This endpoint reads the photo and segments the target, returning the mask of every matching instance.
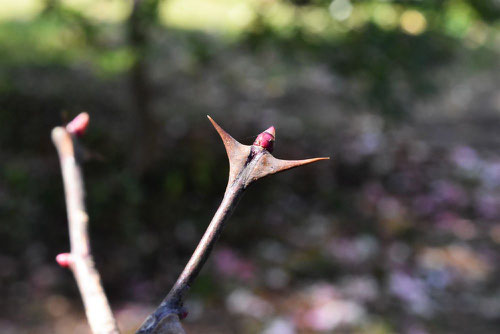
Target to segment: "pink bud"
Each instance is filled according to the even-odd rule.
[[[266,130],[258,135],[256,139],[253,144],[253,145],[262,147],[270,152],[272,152],[274,147],[275,135],[275,129],[273,125]]]
[[[82,136],[86,130],[87,127],[89,123],[89,115],[85,111],[74,118],[71,122],[66,125],[66,130],[71,134],[77,135],[78,136]]]
[[[179,319],[181,320],[186,318],[188,314],[188,311],[184,310],[182,311],[181,311],[179,315]]]
[[[70,266],[73,262],[72,255],[69,253],[61,253],[56,256],[56,260],[59,265],[64,268],[66,268]]]

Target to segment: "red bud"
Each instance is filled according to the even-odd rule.
[[[71,122],[66,125],[66,130],[71,134],[77,135],[78,136],[82,136],[86,130],[87,127],[89,123],[89,115],[85,111],[74,118]]]
[[[64,268],[65,268],[69,267],[72,263],[73,262],[72,255],[69,253],[61,253],[56,256],[56,260],[59,265]]]
[[[188,313],[188,311],[184,310],[182,311],[181,311],[179,315],[178,314],[180,320],[185,319],[187,317]]]
[[[262,147],[267,150],[271,153],[273,151],[275,138],[275,129],[273,125],[266,130],[257,136],[256,140],[254,141],[253,145]]]

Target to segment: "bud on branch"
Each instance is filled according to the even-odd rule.
[[[57,255],[56,260],[61,267],[69,267],[72,271],[81,294],[89,324],[93,334],[119,334],[118,328],[102,286],[99,273],[95,267],[91,253],[88,232],[88,220],[84,200],[84,187],[83,176],[80,163],[75,154],[75,148],[76,142],[74,136],[82,136],[89,124],[89,114],[81,113],[65,127],[57,127],[52,130],[52,140],[58,152],[61,168],[65,193],[65,200],[67,209],[68,223],[70,239],[71,253],[64,253]]]
[[[172,330],[173,326],[165,324],[172,322],[166,319],[182,318],[186,311],[183,306],[184,298],[207,259],[225,224],[236,206],[244,191],[250,184],[263,177],[293,168],[329,158],[317,158],[301,160],[280,160],[271,155],[274,147],[275,131],[274,127],[269,128],[260,134],[251,146],[241,144],[220,127],[213,119],[207,116],[219,134],[225,146],[230,165],[229,179],[223,200],[213,218],[201,240],[183,271],[169,293],[160,305],[146,320],[137,332],[143,334],[174,334],[183,333],[183,330]],[[171,317],[172,313],[178,317]]]
[[[271,153],[273,153],[272,152],[274,148],[275,134],[275,129],[273,125],[266,130],[258,135],[256,139],[253,144],[255,146],[259,146],[265,149]]]
[[[71,121],[71,122],[66,125],[66,129],[70,134],[78,136],[83,136],[88,126],[89,122],[89,117],[88,113],[84,112],[82,113],[81,113]]]
[[[61,253],[56,256],[56,261],[61,267],[66,268],[70,267],[70,266],[73,262],[72,257],[70,253]]]

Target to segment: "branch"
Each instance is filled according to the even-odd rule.
[[[84,186],[81,168],[78,160],[75,156],[76,135],[82,135],[88,123],[89,115],[83,112],[65,127],[57,127],[52,130],[52,140],[57,150],[60,161],[64,186],[70,237],[71,253],[59,254],[56,259],[61,266],[67,266],[72,270],[82,297],[86,314],[93,334],[120,334],[102,286],[99,274],[95,267],[90,248],[88,232],[88,217],[84,202]]]
[[[241,144],[233,138],[214,121],[208,117],[223,140],[230,163],[230,170],[228,184],[222,201],[206,231],[188,263],[171,290],[155,311],[149,316],[138,330],[136,334],[177,334],[184,333],[179,323],[179,318],[183,318],[188,314],[183,305],[185,296],[207,259],[225,224],[248,186],[260,178],[289,169],[329,158],[318,158],[302,160],[282,160],[274,158],[271,154],[274,145],[275,129],[271,127],[260,134],[251,146]],[[179,326],[173,331],[164,324],[172,322]]]

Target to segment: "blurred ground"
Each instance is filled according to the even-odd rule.
[[[236,138],[248,144],[270,124],[277,128],[276,156],[289,159],[331,155],[333,160],[260,181],[246,193],[190,295],[186,325],[189,333],[419,333],[498,333],[500,326],[499,250],[500,246],[500,84],[499,1],[288,1],[138,1],[134,10],[128,1],[0,1],[0,295],[0,333],[88,333],[78,292],[70,273],[56,266],[53,257],[69,248],[62,185],[56,153],[49,140],[50,130],[85,109],[91,116],[90,128],[83,141],[86,159],[85,170],[93,249],[106,288],[124,333],[132,333],[166,294],[192,252],[223,195],[227,173],[227,162],[221,141],[205,117],[209,114]]]

